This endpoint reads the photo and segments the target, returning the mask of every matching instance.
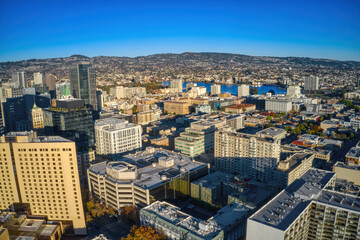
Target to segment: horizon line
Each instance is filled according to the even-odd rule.
[[[280,58],[301,58],[319,60],[327,60],[343,62],[356,62],[360,63],[360,60],[343,60],[328,58],[315,57],[293,56],[278,56],[256,55],[252,55],[239,53],[221,52],[213,52],[215,51],[207,52],[202,52],[184,51],[186,52],[176,53],[156,53],[145,55],[141,55],[132,57],[128,56],[111,56],[103,55],[87,56],[79,53],[73,54],[69,56],[56,57],[36,58],[32,58],[19,60],[15,60],[1,61],[0,63],[19,62],[23,61],[36,60],[54,59],[61,58],[68,58],[72,56],[77,55],[83,56],[88,58],[105,57],[129,58],[147,57],[149,56],[158,55],[172,54],[175,55],[181,55],[187,53],[199,53],[197,54],[206,53],[225,54],[236,55],[240,55],[254,57],[259,57]]]

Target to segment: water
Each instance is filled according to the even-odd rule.
[[[275,94],[286,94],[287,91],[284,89],[278,88],[277,86],[269,85],[263,85],[261,86],[256,86],[258,89],[259,94],[261,94],[269,92],[271,90],[273,90]],[[230,93],[233,95],[237,95],[238,91],[238,85],[221,85],[221,92]],[[201,86],[206,87],[208,93],[212,92],[211,91],[211,86],[214,84],[203,83],[205,82],[196,82],[197,86]],[[186,84],[188,84],[191,82],[184,82],[183,85],[183,90],[187,89],[186,88]],[[170,85],[170,82],[164,82],[162,83],[166,86]],[[253,86],[250,86],[250,88],[253,88]]]

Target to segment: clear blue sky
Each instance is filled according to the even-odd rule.
[[[290,0],[282,1],[270,0],[222,1],[172,0],[161,1],[153,0],[142,1],[136,0],[120,0],[116,1],[100,0],[49,0],[45,1],[29,0],[24,1],[10,0],[0,0],[0,61],[9,61],[36,58],[63,57],[78,54],[90,56],[138,56],[159,53],[179,53],[187,51],[200,52],[222,52],[269,56],[297,56],[327,58],[343,60],[360,60],[360,0]]]

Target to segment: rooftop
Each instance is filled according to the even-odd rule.
[[[267,225],[269,225],[282,230],[286,230],[305,208],[310,204],[311,200],[316,199],[321,196],[322,189],[323,189],[328,185],[331,180],[335,178],[335,173],[312,168],[281,192],[263,207],[250,217],[251,220],[257,221]]]
[[[182,174],[206,167],[205,164],[194,161],[191,157],[181,154],[165,150],[157,150],[153,152],[149,151],[143,151],[127,155],[118,161],[119,163],[130,164],[136,167],[137,171],[137,175],[136,179],[129,179],[119,180],[106,175],[106,169],[111,164],[112,166],[115,162],[102,162],[91,166],[89,170],[100,175],[104,175],[112,181],[120,183],[125,182],[132,182],[136,185],[146,189],[150,189],[169,181],[174,178]]]
[[[233,180],[234,179],[234,175],[218,171],[217,171],[213,173],[205,176],[197,180],[192,182],[191,184],[194,184],[199,185],[206,188],[214,188],[223,182],[229,182]]]
[[[346,157],[360,158],[360,148],[354,147],[352,147],[348,153],[347,152]]]

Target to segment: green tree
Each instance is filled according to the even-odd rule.
[[[271,121],[272,117],[269,115],[265,118],[269,121]]]
[[[137,106],[133,106],[135,107],[132,107],[132,112],[133,114],[137,113]]]
[[[257,93],[259,92],[257,87],[252,87],[254,88],[250,88],[250,94],[255,95],[259,94]]]

